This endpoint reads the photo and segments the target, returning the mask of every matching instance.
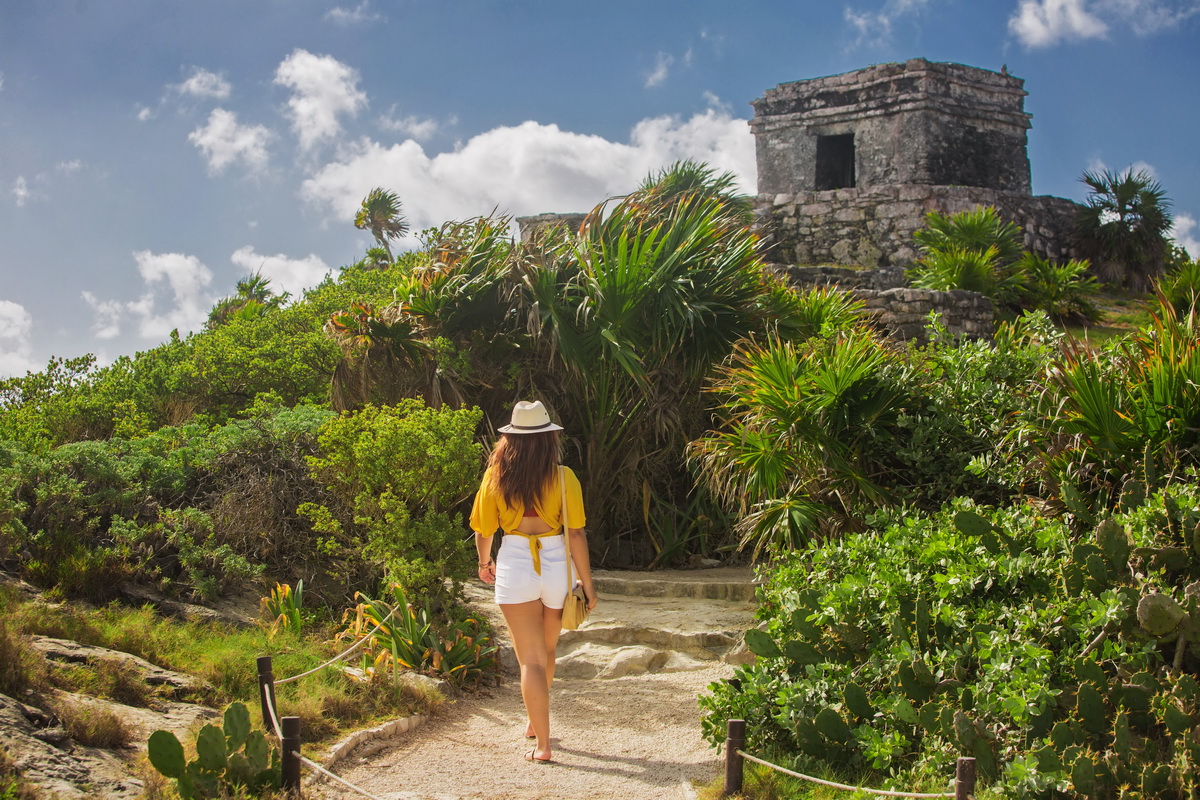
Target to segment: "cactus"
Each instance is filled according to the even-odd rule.
[[[173,733],[163,730],[158,730],[150,735],[148,742],[148,755],[152,765],[163,775],[170,778],[178,778],[183,775],[187,765],[185,754],[182,745]]]
[[[1071,779],[1076,792],[1085,796],[1091,796],[1095,792],[1096,784],[1096,763],[1092,754],[1084,750],[1075,760],[1071,769]]]
[[[753,628],[746,631],[744,638],[745,643],[748,649],[757,656],[775,658],[784,655],[769,634],[757,628]]]
[[[928,602],[923,598],[918,598],[915,607],[915,623],[918,645],[921,650],[929,650],[929,637],[931,626],[931,615]]]
[[[175,779],[178,792],[182,800],[196,800],[221,797],[242,788],[256,792],[278,789],[280,784],[280,761],[278,751],[270,748],[263,731],[250,731],[250,715],[244,704],[234,702],[226,712],[222,728],[208,724],[199,731],[196,743],[197,758],[189,762],[185,758],[183,747],[174,734],[163,730],[155,731],[148,740],[148,752],[151,763],[164,776]]]
[[[819,732],[829,740],[840,744],[848,742],[852,739],[853,735],[851,730],[843,718],[832,708],[827,707],[818,712],[814,722]]]
[[[1124,528],[1116,522],[1107,518],[1096,527],[1095,532],[1096,545],[1100,548],[1110,565],[1119,570],[1125,566],[1128,560],[1130,551],[1130,544],[1128,536]]]
[[[1153,593],[1142,597],[1137,606],[1137,618],[1140,626],[1149,635],[1156,638],[1165,637],[1176,629],[1186,616],[1184,609],[1172,598],[1166,595]]]
[[[846,708],[858,717],[865,720],[873,719],[875,712],[864,689],[856,683],[849,683],[846,687],[844,696]]]
[[[783,654],[797,664],[802,665],[817,664],[824,660],[822,653],[812,645],[798,640],[785,642],[782,648]]]
[[[1126,513],[1143,505],[1146,499],[1146,488],[1144,483],[1135,479],[1131,478],[1126,481],[1122,487],[1119,502],[1119,507],[1122,512]]]
[[[1077,692],[1077,707],[1078,716],[1085,730],[1099,736],[1108,730],[1107,713],[1103,699],[1097,689],[1090,684],[1079,685]]]

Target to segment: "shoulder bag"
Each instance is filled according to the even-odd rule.
[[[575,630],[586,620],[588,613],[586,597],[581,584],[574,580],[570,543],[571,538],[568,524],[565,467],[560,465],[561,504],[560,509],[561,526],[566,550],[567,578],[568,591],[565,599],[561,623],[564,630]]]

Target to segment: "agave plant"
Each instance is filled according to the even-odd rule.
[[[1067,438],[1050,451],[1046,465],[1052,481],[1090,494],[1114,497],[1122,482],[1134,475],[1151,487],[1180,467],[1200,463],[1200,326],[1195,315],[1180,316],[1168,305],[1142,330],[1110,350],[1095,351],[1079,343],[1069,349],[1052,375],[1054,387],[1061,393],[1053,410],[1051,429]]]
[[[776,552],[799,546],[815,535],[845,527],[860,509],[887,501],[887,492],[873,480],[874,466],[864,455],[864,443],[892,418],[901,397],[899,390],[878,380],[882,369],[894,358],[871,333],[859,328],[828,337],[816,337],[801,345],[781,342],[741,347],[711,389],[724,399],[719,409],[726,423],[721,430],[692,443],[691,453],[715,493],[741,512],[740,532],[743,546]]]

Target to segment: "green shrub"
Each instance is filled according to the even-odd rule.
[[[393,407],[366,406],[363,410],[328,420],[319,435],[320,454],[309,459],[313,472],[341,503],[340,507],[311,503],[299,509],[326,538],[326,547],[345,546],[345,542],[360,542],[367,554],[382,561],[390,577],[412,594],[428,595],[440,591],[444,580],[462,581],[473,574],[473,551],[461,544],[465,527],[457,507],[477,488],[482,449],[473,436],[482,415],[479,410],[427,409],[421,401],[407,400]]]
[[[1200,543],[1192,540],[1200,521],[1200,492],[1195,485],[1179,484],[1075,539],[1065,524],[1024,508],[982,513],[963,500],[931,517],[895,515],[892,522],[788,556],[770,573],[762,591],[761,627],[747,633],[747,644],[760,658],[702,698],[704,736],[714,743],[722,740],[725,720],[737,717],[749,721],[751,748],[775,748],[795,756],[795,763],[897,775],[915,770],[950,776],[956,756],[975,756],[982,776],[1012,796],[1043,796],[1068,788],[1087,796],[1108,796],[1123,784],[1136,787],[1131,797],[1183,796],[1199,787],[1191,765],[1200,752],[1189,731],[1200,721],[1200,648],[1190,638],[1200,627],[1200,600],[1185,598],[1184,588],[1200,576]],[[1165,608],[1167,622],[1153,620],[1149,607]]]
[[[1018,263],[1016,269],[1025,276],[1027,296],[1021,304],[1026,308],[1041,310],[1060,323],[1088,323],[1098,321],[1099,310],[1091,298],[1098,292],[1098,282],[1088,273],[1089,265],[1086,261],[1071,260],[1066,262],[1054,262],[1031,253],[1025,253]]]

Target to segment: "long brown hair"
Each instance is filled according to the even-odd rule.
[[[560,460],[558,430],[528,434],[501,434],[489,459],[489,466],[492,470],[492,478],[506,504],[512,507],[520,503],[527,509],[533,508],[544,487],[549,483]]]

